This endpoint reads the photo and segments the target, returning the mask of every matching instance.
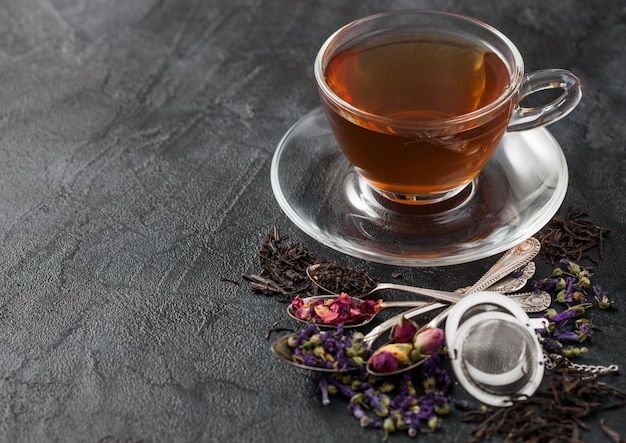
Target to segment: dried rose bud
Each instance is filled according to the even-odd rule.
[[[380,351],[371,356],[370,363],[372,369],[379,373],[388,373],[393,372],[397,370],[399,366],[398,360],[393,353],[385,351]]]
[[[392,354],[396,359],[400,365],[406,365],[410,364],[410,359],[409,355],[413,347],[411,343],[390,343],[392,344],[387,344],[378,349],[375,354],[381,352],[388,352]]]
[[[419,328],[417,324],[407,319],[402,316],[400,320],[396,326],[392,329],[390,337],[391,340],[398,343],[411,343],[413,340],[415,334]]]
[[[413,341],[413,346],[420,352],[425,355],[430,355],[436,352],[439,347],[443,345],[445,339],[445,335],[443,330],[439,328],[428,328],[416,335]]]

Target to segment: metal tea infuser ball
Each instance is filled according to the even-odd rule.
[[[515,398],[529,397],[535,392],[542,380],[544,371],[544,362],[543,353],[535,330],[547,327],[547,319],[532,319],[517,305],[509,300],[504,295],[487,292],[479,292],[465,298],[456,305],[450,313],[445,325],[445,335],[453,370],[459,382],[468,393],[481,402],[493,406],[510,406]]]

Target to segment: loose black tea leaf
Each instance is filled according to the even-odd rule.
[[[591,221],[586,213],[579,209],[569,208],[565,216],[556,216],[536,235],[541,243],[541,250],[540,255],[548,259],[553,266],[559,259],[567,259],[579,263],[585,258],[593,263],[603,258],[604,250],[604,240],[610,229],[595,224]],[[597,250],[597,256],[590,255],[591,250]]]
[[[611,441],[613,443],[621,443],[624,441],[623,440],[619,434],[607,425],[606,424],[604,419],[600,420],[600,426],[603,431]]]
[[[258,256],[262,271],[258,274],[243,274],[242,277],[250,282],[250,287],[254,292],[276,297],[281,302],[291,302],[297,295],[304,294],[309,295],[318,293],[317,288],[307,274],[307,267],[316,264],[316,281],[330,292],[337,293],[345,292],[355,297],[363,296],[375,287],[375,283],[365,272],[334,262],[323,262],[315,257],[304,244],[292,242],[287,236],[281,236],[276,226],[273,232],[266,234],[261,241]]]
[[[580,431],[592,429],[587,420],[596,416],[599,411],[613,409],[626,405],[626,392],[604,382],[599,381],[597,375],[584,371],[573,370],[565,365],[557,369],[549,381],[547,389],[536,393],[533,397],[515,401],[511,407],[488,410],[479,409],[464,413],[462,419],[469,422],[482,422],[473,432],[471,442],[483,441],[498,436],[505,438],[507,442],[526,442],[581,441]]]
[[[250,282],[251,289],[255,292],[275,297],[281,302],[290,302],[297,294],[309,293],[315,288],[306,273],[306,268],[316,262],[314,257],[304,244],[292,242],[287,236],[281,236],[277,227],[274,227],[273,232],[266,234],[263,238],[260,245],[258,255],[261,268],[261,272],[257,275],[243,274],[242,277]]]
[[[341,265],[336,262],[326,262],[315,265],[310,271],[312,277],[317,283],[321,287],[334,294],[346,293],[353,297],[361,297],[367,294],[377,285],[365,271],[358,270],[349,266]]]
[[[235,279],[224,276],[222,276],[220,281],[232,283],[236,285],[239,285],[239,281],[235,280]]]

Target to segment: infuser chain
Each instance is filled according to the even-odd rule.
[[[588,365],[573,363],[567,358],[555,353],[545,354],[544,355],[545,366],[546,370],[551,371],[555,369],[561,361],[568,367],[581,372],[586,372],[595,375],[601,375],[614,374],[619,372],[619,366],[615,364],[612,364],[608,366],[598,365]]]

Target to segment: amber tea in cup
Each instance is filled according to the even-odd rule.
[[[477,176],[488,161],[506,131],[527,129],[553,122],[570,112],[580,100],[581,86],[575,75],[563,70],[544,70],[524,77],[522,57],[511,41],[496,30],[474,19],[444,12],[412,10],[388,12],[364,18],[343,27],[329,38],[320,50],[315,62],[315,73],[325,113],[338,143],[348,160],[372,188],[393,201],[416,204],[439,202],[458,194]],[[535,91],[557,87],[565,91],[557,100],[540,108],[522,108],[518,102]]]

